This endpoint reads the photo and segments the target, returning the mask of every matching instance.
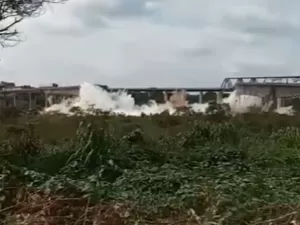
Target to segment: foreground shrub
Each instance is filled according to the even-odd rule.
[[[7,211],[0,209],[0,215],[7,220],[19,218],[21,222],[25,222],[25,207],[29,210],[30,221],[42,221],[41,217],[34,213],[43,211],[39,206],[35,212],[29,204],[37,199],[42,204],[46,204],[52,211],[44,211],[44,219],[51,224],[71,224],[77,221],[88,224],[96,223],[100,224],[97,210],[102,207],[109,210],[120,223],[160,224],[162,223],[201,224],[266,224],[273,220],[275,224],[284,224],[297,218],[300,200],[299,171],[300,155],[298,150],[300,141],[299,128],[290,125],[290,118],[284,119],[273,114],[262,114],[254,116],[250,114],[241,117],[223,117],[214,121],[213,116],[195,115],[190,117],[156,116],[139,118],[125,117],[96,116],[67,118],[55,115],[49,117],[41,116],[34,124],[26,125],[22,124],[6,126],[6,139],[0,143],[0,177],[2,184],[0,202],[2,207],[9,207]],[[53,123],[76,124],[80,121],[78,128],[70,138],[50,145],[39,130],[41,123],[51,127]],[[75,213],[76,211],[87,217],[85,221]],[[12,190],[27,190],[20,194]],[[265,119],[258,124],[258,117]],[[103,218],[104,224],[112,224]],[[21,209],[16,211],[15,204]],[[60,211],[65,206],[68,210]],[[57,218],[65,218],[64,222]],[[18,195],[19,203],[15,200]],[[35,200],[28,200],[36,196]]]

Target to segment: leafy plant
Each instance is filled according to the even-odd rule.
[[[71,117],[65,117],[59,114],[36,116],[31,124],[21,118],[14,123],[0,125],[1,142],[0,147],[0,199],[1,207],[8,207],[7,211],[0,211],[0,215],[7,220],[12,214],[24,222],[26,216],[43,221],[55,218],[55,224],[65,224],[57,219],[62,218],[70,224],[80,221],[90,224],[94,221],[99,221],[99,211],[102,216],[109,211],[114,218],[123,219],[128,223],[153,224],[170,224],[174,223],[193,224],[265,224],[275,220],[274,224],[284,224],[297,218],[300,201],[299,171],[300,155],[298,150],[300,146],[300,124],[297,117],[283,117],[272,113],[246,114],[235,117],[225,114],[178,116],[162,115],[138,117],[113,116],[101,112],[88,116],[78,115]],[[43,218],[28,203],[37,201],[45,208],[49,207],[52,211],[40,212]],[[46,139],[53,134],[58,126],[63,137],[55,142]],[[33,211],[22,216],[15,214],[27,208]],[[82,217],[76,217],[76,212],[82,212]],[[57,208],[70,210],[64,213]],[[111,224],[101,216],[101,221]],[[78,130],[72,129],[78,125]]]

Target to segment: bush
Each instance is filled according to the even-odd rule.
[[[0,127],[1,141],[0,153],[1,205],[0,216],[6,221],[18,218],[18,225],[22,222],[29,224],[45,221],[49,224],[73,224],[77,221],[88,224],[101,224],[111,224],[112,220],[119,224],[125,223],[156,224],[270,224],[284,224],[297,218],[300,198],[299,173],[300,154],[298,150],[300,146],[300,124],[297,116],[291,117],[268,113],[252,114],[250,113],[233,117],[225,113],[207,115],[197,114],[187,116],[177,116],[161,115],[138,117],[99,115],[65,117],[61,114],[36,116],[31,123],[21,118],[7,121]],[[100,218],[99,211],[105,216]]]

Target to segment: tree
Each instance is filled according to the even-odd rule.
[[[44,11],[45,4],[50,3],[62,3],[67,0],[0,0],[0,45],[3,47],[13,46],[20,41],[19,33],[17,29],[16,30],[16,25],[26,18],[37,17],[41,15]]]

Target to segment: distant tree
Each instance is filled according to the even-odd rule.
[[[19,33],[17,29],[16,30],[16,25],[26,18],[37,17],[41,15],[44,11],[45,4],[50,3],[62,3],[67,0],[0,0],[0,45],[3,47],[7,47],[12,46],[16,44],[20,41]]]

